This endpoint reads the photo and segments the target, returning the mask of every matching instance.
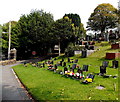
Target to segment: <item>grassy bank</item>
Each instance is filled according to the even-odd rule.
[[[21,64],[22,65],[14,66],[13,68],[21,80],[28,89],[29,92],[33,95],[35,99],[40,100],[117,100],[118,98],[118,76],[116,79],[111,77],[109,78],[104,78],[101,76],[95,75],[95,78],[93,83],[87,84],[82,84],[82,80],[75,80],[71,78],[67,78],[62,75],[52,72],[54,71],[45,70],[47,69],[47,65],[45,68],[39,68],[29,65],[26,67],[25,67]],[[84,73],[85,77],[88,73],[99,73],[99,67],[105,59],[104,59],[106,51],[107,52],[113,52],[118,50],[112,50],[110,49],[110,45],[106,43],[102,43],[102,47],[99,43],[98,45],[100,50],[98,50],[86,58],[80,58],[80,55],[78,55],[70,58],[73,59],[77,59],[79,60],[77,64],[81,67],[85,64],[88,64],[89,66],[89,71]],[[112,60],[107,60],[109,61],[109,65],[107,68],[107,75],[118,75],[118,67],[117,69],[111,68],[112,64]],[[67,61],[67,57],[63,56],[59,56],[61,57],[57,57],[56,56],[57,60],[53,62],[56,63],[60,61],[63,57],[64,58],[66,63]],[[106,88],[102,90],[96,89],[96,86],[100,86],[98,85],[102,85]],[[63,67],[60,66],[57,68],[63,70]],[[71,63],[67,63],[67,65],[72,65]],[[120,63],[120,59],[116,59],[119,60]]]

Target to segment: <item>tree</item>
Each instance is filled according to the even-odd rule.
[[[59,19],[55,22],[53,24],[51,28],[51,31],[52,37],[50,38],[54,39],[54,44],[55,42],[59,43],[59,56],[60,54],[60,43],[65,43],[63,44],[67,43],[68,39],[69,40],[74,36],[71,24],[72,23],[68,20],[70,19],[65,19],[61,18],[63,19]]]
[[[78,37],[82,37],[86,35],[86,32],[82,23],[81,22],[80,16],[77,14],[69,13],[71,14],[66,14],[62,17],[65,18],[67,18],[67,16],[69,20],[70,19],[73,30],[75,36]]]
[[[18,22],[17,27],[17,31],[19,38],[19,56],[28,57],[31,55],[31,51],[36,51],[38,55],[41,55],[46,54],[49,48],[49,41],[50,43],[49,36],[49,30],[51,26],[52,23],[54,22],[52,14],[44,12],[43,10],[32,10],[30,14],[21,16],[19,21]]]
[[[113,28],[117,26],[118,18],[118,17],[116,13],[117,9],[112,6],[112,5],[108,3],[104,3],[99,5],[94,9],[94,11],[90,16],[87,23],[88,27],[87,25],[88,30],[101,31],[101,33],[105,31],[105,29]]]

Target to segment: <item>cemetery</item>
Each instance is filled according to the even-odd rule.
[[[2,86],[0,90],[2,90],[0,97],[3,101],[28,101],[32,102],[67,101],[87,101],[94,102],[92,101],[109,102],[116,102],[120,101],[119,97],[120,97],[119,75],[120,69],[120,0],[116,1],[108,0],[104,1],[107,3],[102,3],[102,0],[98,2],[92,1],[80,1],[78,4],[78,1],[57,1],[59,2],[51,1],[45,1],[38,3],[38,1],[34,1],[30,0],[29,5],[25,5],[29,2],[24,3],[20,2],[16,4],[14,3],[11,4],[18,5],[20,6],[12,6],[8,8],[16,7],[20,7],[9,10],[10,11],[15,10],[15,12],[11,12],[8,22],[5,14],[7,13],[1,15],[5,16],[2,20],[3,24],[0,24],[1,40],[2,44],[1,45],[0,66],[2,66],[1,73],[1,78]],[[117,8],[113,6],[114,2],[118,3]],[[22,11],[21,6],[26,9]],[[48,9],[50,11],[44,11],[44,9]],[[84,6],[86,3],[91,5]],[[16,12],[19,10],[21,12]],[[31,11],[29,10],[31,7]],[[16,21],[14,21],[16,17]]]
[[[106,58],[107,53],[119,53],[119,49],[112,49],[111,47],[112,43],[106,42],[100,42],[102,43],[95,42],[94,44],[95,48],[96,48],[94,52],[88,55],[86,55],[86,50],[82,51],[82,53],[71,56],[71,57],[63,55],[55,57],[51,57],[41,61],[35,62],[31,62],[29,61],[19,65],[13,67],[14,70],[23,84],[24,84],[29,93],[32,95],[35,100],[118,100],[118,78],[119,78],[118,74],[119,68],[120,58],[119,54],[115,57],[111,59],[110,60],[107,56]],[[109,57],[112,55],[108,55]]]

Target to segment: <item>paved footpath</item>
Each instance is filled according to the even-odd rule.
[[[0,71],[2,68],[2,100],[3,102],[7,102],[8,100],[10,101],[11,99],[11,102],[17,102],[21,101],[26,102],[32,102],[32,101],[29,96],[28,96],[26,91],[22,86],[13,73],[12,69],[11,67],[15,65],[20,64],[20,62],[15,63],[17,64],[12,65],[8,65],[0,67]],[[1,92],[1,88],[0,90]],[[1,96],[0,98],[1,100]]]

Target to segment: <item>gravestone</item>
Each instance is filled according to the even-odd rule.
[[[90,50],[94,50],[94,46],[92,45],[90,46],[89,47]]]
[[[87,57],[87,50],[82,50],[82,56],[80,57],[85,58]]]
[[[111,45],[111,49],[119,49],[120,48],[120,44],[118,43],[113,44]]]
[[[74,63],[78,63],[78,59],[76,59],[75,61],[74,59]]]
[[[88,71],[88,65],[83,65],[83,71]]]
[[[102,66],[108,67],[109,62],[107,61],[103,61]]]
[[[64,62],[63,65],[64,68],[66,66],[66,62]]]
[[[76,64],[73,64],[72,67],[72,69],[75,69],[76,68]]]
[[[69,70],[68,69],[67,67],[64,67],[64,73]]]
[[[96,75],[90,74],[89,75],[88,73],[87,78],[91,78],[93,80],[95,76]]]
[[[118,65],[118,61],[114,60],[113,62],[112,60],[112,67],[114,68],[118,68],[119,64]]]
[[[55,63],[54,68],[55,66],[55,71],[57,69],[57,65]]]
[[[51,65],[52,64],[55,62],[51,61]]]
[[[88,49],[89,49],[89,45],[85,45],[85,48]]]
[[[45,67],[45,63],[43,63],[43,67]]]
[[[79,73],[83,73],[83,69],[82,71],[79,67],[77,71]]]
[[[62,66],[62,61],[60,61],[60,66]]]
[[[64,59],[62,57],[62,62],[64,62]]]
[[[81,51],[79,50],[75,50],[74,53],[74,55],[81,54]]]
[[[70,72],[71,70],[74,74],[74,68],[70,68]]]
[[[68,62],[70,63],[70,58],[68,58]]]
[[[102,75],[106,74],[106,67],[104,66],[100,66],[100,72]]]

